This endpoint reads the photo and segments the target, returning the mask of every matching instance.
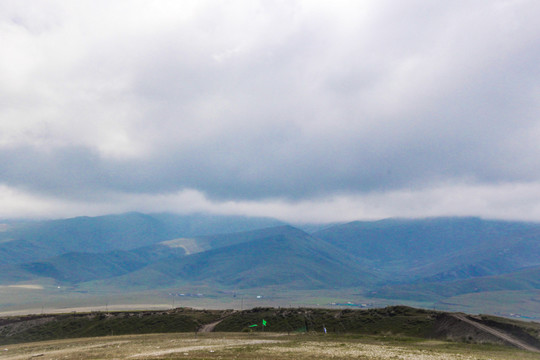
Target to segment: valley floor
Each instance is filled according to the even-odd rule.
[[[290,335],[273,333],[212,333],[196,334],[175,333],[163,334],[114,336],[27,343],[3,346],[0,350],[0,358],[4,360],[13,360],[34,358],[43,359],[208,359],[263,359],[267,360],[280,359],[364,359],[439,360],[446,359],[487,360],[518,359],[523,360],[540,359],[540,354],[510,348],[502,346],[468,344],[408,338],[396,338],[380,336],[360,336],[309,334]]]

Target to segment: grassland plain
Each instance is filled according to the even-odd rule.
[[[272,360],[303,359],[343,359],[382,360],[390,359],[413,360],[446,360],[450,359],[469,360],[505,360],[516,359],[525,360],[540,359],[540,354],[523,351],[503,346],[471,344],[403,337],[360,335],[328,335],[309,333],[300,334],[260,333],[210,333],[200,334],[176,333],[114,336],[60,340],[17,344],[2,347],[0,357],[4,360],[15,360],[36,358],[45,360],[60,359],[218,359],[255,360],[259,359]]]
[[[308,290],[284,290],[276,287],[245,289],[224,289],[208,286],[195,286],[185,285],[172,288],[156,290],[144,290],[129,292],[122,291],[121,287],[108,287],[100,290],[89,283],[79,287],[59,287],[52,283],[39,284],[43,289],[6,286],[0,288],[0,316],[45,313],[96,311],[140,309],[140,310],[157,309],[169,309],[180,306],[204,309],[234,309],[239,310],[257,307],[313,307],[334,308],[338,309],[344,307],[331,304],[365,303],[372,307],[381,307],[399,304],[422,308],[433,308],[433,303],[416,301],[398,301],[394,299],[382,299],[368,298],[359,294],[360,289],[354,288],[337,291],[330,289]],[[460,308],[459,311],[471,312]],[[445,310],[453,310],[445,306]],[[540,315],[536,306],[535,311]],[[187,296],[178,296],[183,293]]]

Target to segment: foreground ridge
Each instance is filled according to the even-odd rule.
[[[510,335],[506,333],[483,324],[477,322],[468,317],[463,314],[455,313],[457,314],[451,314],[451,316],[459,320],[467,323],[481,330],[489,333],[497,337],[503,341],[521,349],[534,352],[540,352],[540,349],[517,339]]]
[[[0,318],[0,345],[75,338],[123,335],[170,333],[250,333],[313,334],[338,336],[349,334],[395,338],[437,339],[446,341],[506,345],[533,352],[540,352],[540,324],[487,316],[476,318],[464,314],[450,313],[400,306],[393,306],[384,308],[359,310],[346,309],[296,308],[255,308],[243,311],[223,310],[196,310],[189,308],[179,308],[163,311],[130,311],[32,315]]]

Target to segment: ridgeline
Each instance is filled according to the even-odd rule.
[[[503,344],[531,351],[540,351],[540,323],[526,322],[490,316],[476,316],[419,309],[402,306],[394,306],[378,309],[356,310],[347,309],[341,310],[303,308],[256,308],[242,311],[224,310],[196,310],[189,308],[180,308],[164,311],[133,311],[30,315],[0,318],[0,345],[58,339],[136,334],[192,332],[196,333],[200,331],[233,332],[313,333],[347,335],[377,335],[407,338],[440,339],[444,340],[477,343]]]

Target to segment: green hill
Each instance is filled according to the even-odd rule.
[[[214,332],[240,332],[295,333],[324,334],[343,341],[352,336],[372,336],[373,341],[380,342],[383,338],[404,344],[424,339],[435,339],[506,345],[523,348],[533,352],[540,351],[539,324],[504,319],[490,316],[473,316],[424,310],[401,306],[394,306],[384,308],[364,310],[341,310],[298,308],[255,308],[243,311],[215,311],[181,308],[165,311],[116,312],[102,312],[49,315],[36,315],[0,318],[0,345],[26,342],[73,338],[133,334],[141,334],[201,331],[211,324]]]
[[[181,237],[196,236],[252,230],[282,224],[274,219],[231,216],[193,215],[184,216],[169,214],[155,214],[149,215],[137,213],[127,213],[127,214],[92,217],[78,217],[69,219],[31,222],[5,223],[9,227],[0,234],[0,258],[3,264],[27,263],[52,257],[72,252],[93,253],[99,253],[116,250],[130,250],[168,240]]]
[[[369,293],[370,296],[392,299],[415,300],[439,300],[463,294],[485,292],[527,290],[540,289],[540,267],[534,267],[515,272],[493,276],[485,276],[453,281],[420,283],[393,285],[383,287]]]
[[[540,225],[536,223],[529,223],[483,220],[475,218],[434,218],[413,220],[401,219],[390,219],[372,222],[355,222],[336,226],[314,233],[314,235],[346,251],[362,260],[366,259],[387,274],[387,280],[391,282],[408,282],[431,278],[436,281],[500,274],[517,270],[527,266],[540,265]]]
[[[37,278],[51,278],[60,283],[78,283],[112,278],[133,273],[130,277],[137,285],[149,280],[151,284],[161,284],[165,281],[172,282],[178,279],[200,280],[201,276],[210,281],[212,276],[216,274],[216,281],[220,283],[238,269],[239,265],[249,264],[250,273],[255,270],[257,263],[262,264],[261,254],[279,253],[282,249],[271,249],[272,245],[270,239],[280,236],[289,240],[294,249],[286,248],[286,255],[276,255],[279,259],[290,261],[289,256],[304,256],[318,260],[319,252],[330,247],[328,244],[312,238],[306,243],[305,237],[310,235],[288,226],[277,227],[240,233],[175,239],[131,250],[117,250],[99,253],[72,252],[42,260],[20,264],[4,265],[0,267],[0,283],[9,283],[15,281],[27,281]],[[206,266],[206,275],[196,274],[187,270],[181,272],[176,269],[185,255],[192,255],[183,267],[191,270],[197,261],[216,263],[216,266]],[[276,277],[279,271],[288,271],[287,268],[266,264],[264,270],[269,272],[268,277]],[[148,273],[160,277],[159,281],[150,281]],[[249,250],[251,259],[245,259],[236,264]],[[341,253],[340,249],[326,249],[328,251]],[[305,263],[307,260],[297,259],[297,263]],[[320,263],[321,268],[333,264]],[[347,254],[341,254],[343,259],[347,259]],[[310,254],[305,253],[307,249],[312,249]],[[259,269],[259,277],[263,270]],[[351,263],[354,269],[358,267]],[[228,269],[224,269],[225,263]],[[123,282],[123,286],[129,285]]]
[[[43,260],[21,264],[5,265],[0,267],[0,283],[11,283],[15,281],[29,281],[36,278],[53,278],[56,282],[74,284],[89,281],[110,278],[130,273],[169,256],[182,256],[186,253],[182,247],[173,247],[157,244],[127,251],[118,250],[102,253],[86,253],[72,252]]]
[[[376,282],[379,277],[361,265],[345,252],[300,230],[290,227],[279,227],[250,233],[250,237],[243,237],[247,234],[240,234],[240,239],[250,240],[182,257],[170,257],[118,279],[124,286],[131,283],[140,284],[139,279],[143,278],[150,284],[162,286],[179,281],[215,284],[228,287],[245,288],[275,285],[285,288],[335,288],[355,286],[367,286]],[[219,239],[213,238],[214,244],[224,244]],[[225,242],[232,241],[227,235]]]
[[[288,290],[336,290],[333,294],[313,303],[331,303],[345,294],[361,297],[354,301],[386,304],[400,302],[430,306],[435,302],[443,303],[448,298],[480,293],[533,291],[540,288],[540,224],[532,223],[485,220],[474,218],[391,219],[369,222],[355,222],[327,227],[312,234],[270,219],[197,215],[181,216],[166,214],[131,214],[37,222],[9,222],[4,224],[0,233],[0,285],[50,285],[52,289],[64,284],[74,291],[94,291],[98,294],[121,288],[126,293],[138,291],[202,287],[217,292],[237,289],[271,288],[282,293]],[[3,287],[4,291],[12,294],[19,291],[10,303],[15,304],[24,297],[23,289]],[[276,223],[280,226],[261,228],[256,227]],[[515,309],[509,308],[504,313],[515,313]],[[538,311],[526,311],[530,317]],[[506,298],[509,304],[516,304],[512,299]],[[50,296],[61,296],[58,291]],[[322,226],[309,226],[318,230]]]

